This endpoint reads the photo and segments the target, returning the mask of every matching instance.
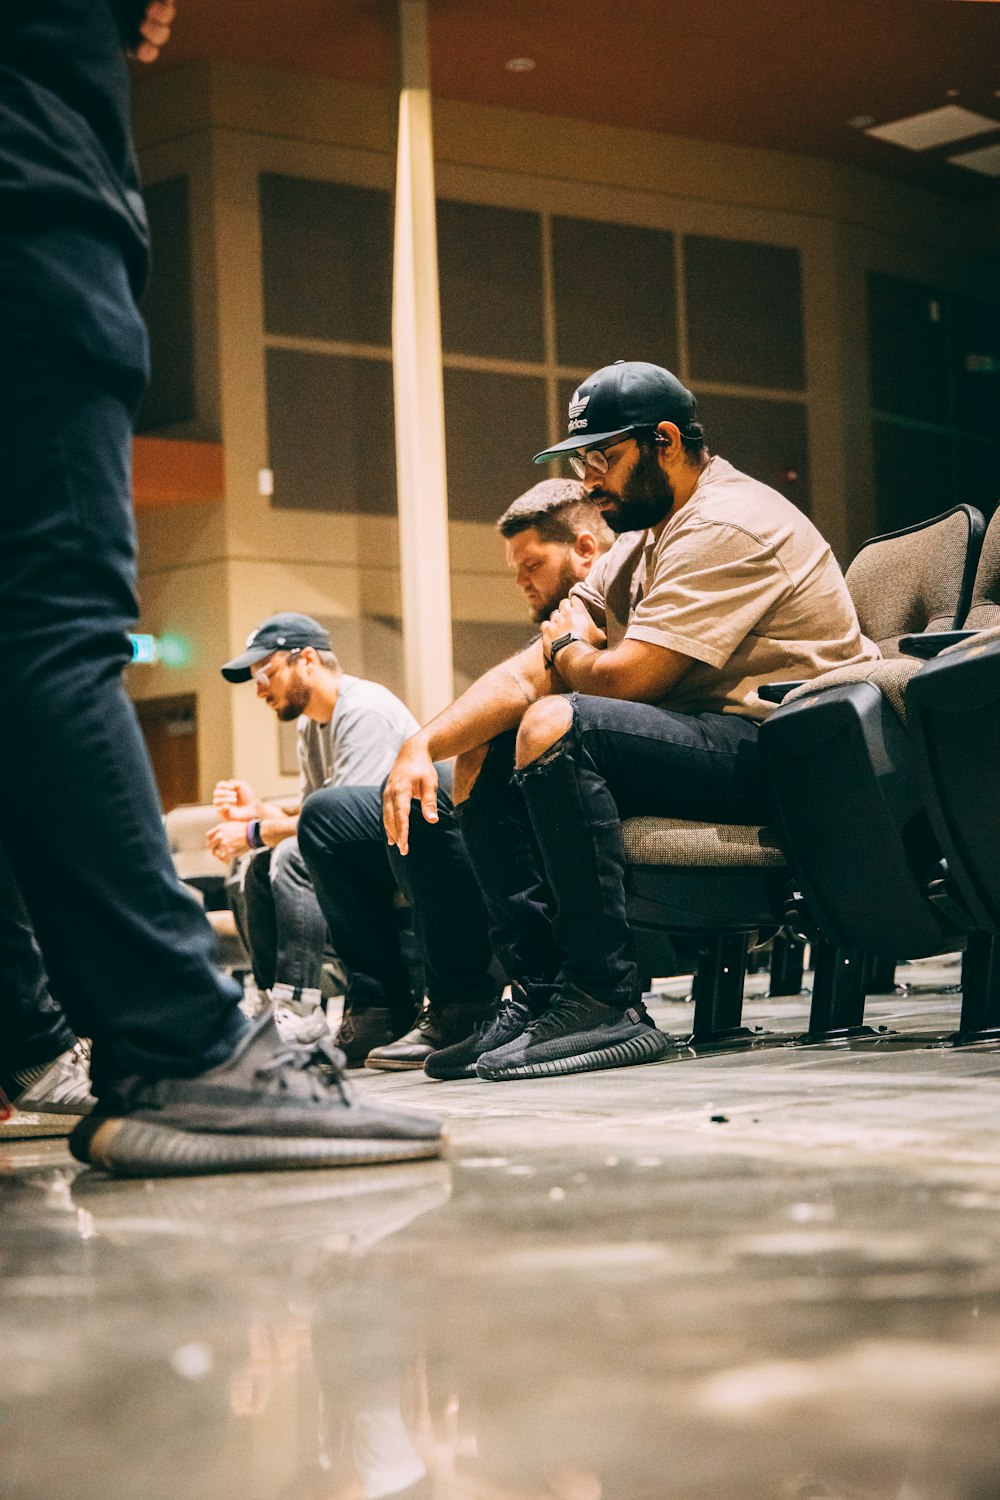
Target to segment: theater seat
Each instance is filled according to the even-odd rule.
[[[636,817],[623,821],[627,907],[644,988],[653,976],[675,972],[676,962],[671,936],[693,939],[699,954],[693,991],[694,1015],[691,1035],[680,1040],[696,1051],[760,1044],[762,1036],[741,1024],[748,934],[773,923],[781,908],[788,874],[783,855],[769,830],[759,826],[711,824],[651,817]]]
[[[671,972],[670,932],[700,933],[695,1028],[703,1046],[723,1048],[775,1040],[750,1031],[740,1023],[748,933],[761,927],[781,928],[790,914],[803,926],[818,904],[813,995],[807,1038],[863,1035],[865,953],[880,953],[890,960],[901,950],[885,942],[867,948],[848,923],[839,936],[823,923],[828,909],[811,877],[813,839],[833,852],[824,866],[837,871],[838,891],[852,862],[843,847],[844,830],[852,827],[850,785],[839,828],[829,818],[828,778],[840,783],[839,740],[843,726],[854,731],[854,757],[867,768],[881,738],[905,737],[903,692],[920,663],[900,657],[898,641],[903,633],[956,625],[969,605],[985,524],[978,510],[962,505],[937,518],[867,543],[849,570],[863,633],[876,641],[889,659],[836,670],[790,691],[788,707],[780,708],[762,728],[761,743],[782,720],[793,725],[772,735],[772,743],[788,750],[793,793],[806,809],[801,826],[782,819],[773,830],[748,829],[744,840],[714,824],[693,825],[658,819],[629,820],[642,826],[642,836],[626,835],[627,908],[644,977]],[[858,722],[810,713],[819,692],[835,706],[860,694],[865,711]],[[873,809],[886,794],[905,821],[920,797],[896,781],[872,792]],[[774,779],[779,793],[784,774],[775,760]],[[762,868],[762,850],[776,861]],[[890,812],[885,827],[897,832]]]
[[[873,1034],[863,1024],[866,974],[875,958],[889,971],[897,953],[916,959],[964,946],[969,924],[967,915],[929,900],[928,893],[940,875],[941,851],[928,817],[907,730],[908,692],[921,669],[921,660],[899,654],[899,641],[881,640],[886,661],[831,672],[791,692],[760,734],[772,787],[778,836],[795,871],[801,896],[800,919],[817,933],[823,982],[816,985],[806,1040],[828,1040]],[[982,545],[983,519],[969,508],[962,507],[924,525],[915,574],[920,586],[920,622],[931,634],[960,625],[965,604],[973,595],[973,573]],[[916,529],[888,538],[882,587],[887,589],[901,540],[912,556]],[[954,537],[964,518],[970,541],[970,555],[961,569]],[[904,610],[880,604],[877,619],[899,625],[907,618]],[[946,579],[934,537],[946,538],[953,578]],[[949,618],[944,602],[948,586],[953,587],[954,614]],[[867,569],[879,555],[869,544]]]
[[[957,920],[966,912],[972,931],[963,968],[963,1002],[958,1032],[952,1040],[961,1043],[1000,1040],[1000,805],[995,793],[996,768],[1000,762],[1000,629],[994,628],[980,634],[967,644],[953,647],[928,664],[914,678],[907,695],[917,778],[945,861],[932,900],[957,913]]]

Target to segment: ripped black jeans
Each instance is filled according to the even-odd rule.
[[[544,1009],[557,989],[583,992],[608,1005],[624,1009],[638,1000],[638,977],[625,910],[624,861],[621,819],[641,815],[736,823],[766,822],[770,811],[757,743],[758,724],[742,716],[715,714],[687,715],[635,702],[571,694],[573,721],[569,731],[529,767],[514,770],[515,733],[494,740],[469,799],[458,811],[465,843],[486,901],[494,950],[504,970],[523,985],[535,1012]]]

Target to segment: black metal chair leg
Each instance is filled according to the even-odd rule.
[[[865,970],[864,957],[860,952],[841,949],[825,941],[813,944],[814,983],[808,1033],[796,1039],[801,1044],[879,1036],[874,1029],[863,1024],[865,997]]]
[[[864,965],[865,969],[865,994],[893,994],[896,988],[895,978],[896,960],[883,958],[873,954],[865,955]]]
[[[962,966],[963,997],[959,1031],[949,1039],[955,1045],[1000,1041],[1000,939],[986,932],[973,932],[969,936]]]
[[[773,998],[800,995],[803,985],[805,942],[784,928],[775,937],[772,944],[769,996]]]
[[[694,1014],[692,1035],[682,1044],[695,1053],[737,1050],[783,1042],[784,1037],[742,1025],[743,988],[745,976],[748,939],[746,934],[725,934],[711,936],[699,945],[698,964],[693,986]]]

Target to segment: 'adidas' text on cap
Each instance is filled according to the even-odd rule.
[[[598,370],[581,383],[569,402],[567,439],[535,455],[533,462],[540,463],[560,454],[603,443],[615,437],[625,437],[637,430],[654,428],[662,421],[672,421],[685,436],[688,425],[695,420],[697,405],[694,395],[670,371],[643,361],[618,361]]]

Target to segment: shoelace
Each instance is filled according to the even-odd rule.
[[[559,994],[544,1013],[530,1022],[526,1029],[531,1031],[536,1037],[543,1038],[579,1028],[580,1024],[587,1020],[592,1007],[591,1000]]]
[[[476,1025],[474,1035],[477,1042],[481,1041],[492,1028],[502,1023],[515,1006],[524,1009],[524,1001],[514,996],[500,1001],[495,1015],[489,1015]]]
[[[256,1076],[262,1079],[281,1074],[286,1068],[307,1074],[311,1086],[309,1091],[313,1100],[320,1101],[331,1086],[336,1088],[345,1104],[351,1103],[351,1095],[342,1076],[344,1056],[334,1045],[332,1039],[324,1038],[315,1043],[306,1045],[286,1043],[269,1058],[261,1063],[255,1070]]]

